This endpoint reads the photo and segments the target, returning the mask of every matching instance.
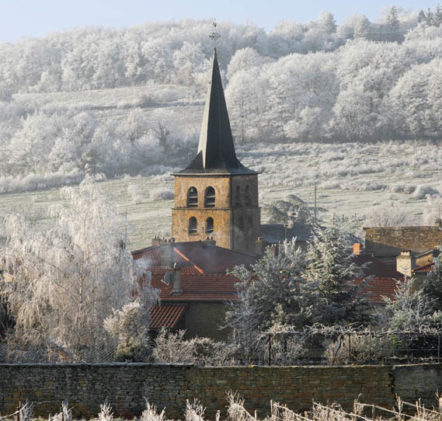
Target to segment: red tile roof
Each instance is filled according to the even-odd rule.
[[[369,301],[375,304],[384,304],[384,296],[391,299],[395,297],[394,296],[398,283],[403,282],[403,278],[399,279],[389,278],[374,277],[365,279],[365,285],[362,291],[367,294]],[[359,285],[363,280],[363,279],[355,280],[355,284]]]
[[[179,302],[200,301],[205,302],[209,301],[214,302],[221,302],[235,300],[237,299],[235,285],[239,280],[233,276],[222,274],[206,274],[202,275],[186,274],[181,274],[180,285],[182,292],[176,295],[172,294],[172,284],[166,285],[162,280],[166,271],[162,275],[158,273],[152,275],[152,286],[160,290],[160,300],[163,302]]]
[[[181,319],[185,312],[186,308],[186,304],[163,304],[152,307],[150,314],[150,329],[157,330],[161,329],[163,327],[169,329],[173,329]]]
[[[388,278],[403,279],[403,274],[397,272],[393,266],[383,262],[375,257],[369,255],[362,254],[355,256],[353,260],[355,264],[361,267],[363,272],[366,276],[370,276],[370,275],[381,278]]]
[[[243,264],[249,266],[257,262],[254,256],[213,245],[210,245],[200,241],[194,242],[182,242],[168,243],[173,249],[173,261],[179,264],[182,268],[182,273],[203,274],[225,273],[227,270],[231,270],[234,266]],[[152,268],[152,273],[161,267],[160,248],[168,245],[161,246],[152,246],[141,250],[135,251],[132,254],[135,260],[142,258],[149,260]]]

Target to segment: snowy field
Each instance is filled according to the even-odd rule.
[[[263,173],[259,176],[260,204],[264,209],[262,220],[266,221],[265,205],[277,199],[283,199],[289,194],[295,194],[312,206],[314,198],[314,182],[318,187],[318,206],[327,210],[322,216],[328,220],[334,215],[356,216],[361,222],[375,209],[386,204],[404,209],[419,224],[423,208],[426,204],[425,195],[442,193],[442,148],[436,145],[415,143],[339,144],[300,143],[292,144],[270,144],[238,145],[238,156],[245,165]],[[131,249],[137,249],[149,245],[154,235],[170,235],[173,179],[169,172],[154,176],[126,177],[99,183],[109,201],[116,203],[119,209],[127,218]],[[14,211],[22,213],[42,224],[50,223],[45,214],[49,205],[59,200],[59,189],[0,195],[0,216]]]

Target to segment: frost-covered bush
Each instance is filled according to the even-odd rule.
[[[142,203],[145,198],[142,190],[138,185],[134,183],[130,183],[127,187],[128,196],[134,204],[138,204]]]
[[[363,227],[378,227],[401,226],[414,225],[416,221],[414,219],[405,208],[395,205],[394,202],[389,204],[385,204],[377,206],[370,210],[365,219],[363,223]]]
[[[440,194],[439,190],[429,185],[419,185],[413,193],[413,197],[420,200],[426,198],[427,196],[440,195]]]
[[[167,188],[156,188],[158,189],[154,189],[151,191],[149,196],[150,200],[172,200],[174,197],[174,193],[171,189]]]
[[[393,338],[388,335],[378,335],[374,334],[367,334],[353,335],[340,337],[336,340],[329,343],[324,354],[329,364],[346,364],[355,362],[359,363],[378,362],[393,355],[394,347]]]
[[[423,209],[422,220],[422,225],[434,225],[437,220],[441,219],[442,215],[442,196],[426,196],[426,202]]]
[[[182,330],[175,333],[169,332],[162,328],[155,341],[155,345],[153,349],[153,357],[156,362],[171,363],[184,363],[200,365],[225,365],[232,362],[236,348],[234,345],[228,345],[223,342],[218,342],[209,338],[199,337],[188,339],[184,339],[185,331]]]
[[[118,361],[147,361],[151,353],[149,338],[148,326],[150,302],[144,305],[138,299],[125,305],[119,310],[114,310],[112,315],[107,317],[104,321],[104,326],[107,332],[115,338],[118,344],[115,353],[115,359]]]

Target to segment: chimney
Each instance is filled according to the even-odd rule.
[[[206,239],[202,241],[202,245],[205,247],[211,246],[215,246],[216,244],[216,240],[213,239],[213,237],[207,237]]]
[[[257,256],[259,257],[264,255],[265,246],[263,241],[261,237],[258,237],[255,243],[255,251]]]
[[[172,268],[173,266],[174,260],[174,256],[173,243],[171,242],[165,242],[167,243],[162,243],[161,242],[159,251],[160,255],[160,263],[161,267],[166,268]]]
[[[412,255],[410,250],[405,250],[401,252],[401,254],[397,256],[396,261],[396,270],[406,276],[411,277],[412,275],[412,270],[415,266],[415,260],[413,256]]]
[[[362,253],[363,247],[364,246],[360,243],[354,243],[353,246],[353,254],[357,256],[358,256]]]
[[[171,293],[171,295],[181,295],[183,291],[182,292],[181,285],[180,266],[175,263],[173,268],[173,270],[174,268],[172,280],[173,278],[173,285]]]

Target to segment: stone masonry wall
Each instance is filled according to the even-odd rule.
[[[13,413],[19,405],[27,400],[34,403],[34,414],[44,416],[58,412],[62,401],[66,399],[74,410],[75,417],[92,417],[99,413],[99,405],[107,401],[118,415],[129,417],[140,414],[144,407],[146,398],[160,409],[166,408],[167,418],[182,418],[186,400],[198,398],[206,408],[206,417],[213,418],[217,410],[225,408],[227,391],[237,392],[245,399],[247,408],[252,411],[256,409],[259,416],[264,416],[268,409],[270,400],[278,401],[295,410],[309,409],[313,399],[322,402],[337,402],[349,408],[355,399],[390,407],[393,405],[395,393],[400,394],[404,400],[414,401],[419,396],[435,404],[435,392],[442,390],[442,364],[397,366],[295,367],[253,367],[201,368],[185,365],[157,365],[132,363],[128,364],[17,365],[0,365],[0,416]]]
[[[433,226],[387,227],[364,228],[365,232],[365,252],[370,255],[381,257],[395,256],[399,255],[402,250],[410,250],[415,253],[428,251],[442,244],[442,228],[438,225]]]

